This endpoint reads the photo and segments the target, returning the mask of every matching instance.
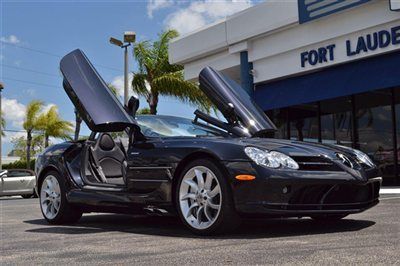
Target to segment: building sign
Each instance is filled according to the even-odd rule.
[[[333,62],[335,59],[335,49],[337,45],[341,45],[345,46],[346,56],[351,57],[362,54],[372,52],[378,49],[382,49],[386,48],[390,46],[396,46],[400,44],[400,26],[395,26],[388,30],[382,30],[356,37],[355,39],[349,39],[345,41],[345,43],[336,44],[332,44],[317,48],[305,51],[300,54],[301,65],[302,69],[308,65],[313,66],[326,62]]]
[[[370,1],[372,0],[298,0],[299,20],[300,24],[332,14]]]

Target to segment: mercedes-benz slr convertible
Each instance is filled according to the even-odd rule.
[[[125,105],[121,104],[81,50],[75,50],[61,59],[60,68],[63,78],[63,87],[78,112],[92,132],[87,140],[65,142],[49,147],[38,157],[35,168],[37,179],[37,191],[40,196],[40,205],[43,216],[51,225],[77,222],[83,213],[98,212],[161,215],[177,215],[188,228],[197,234],[206,235],[226,232],[237,227],[243,218],[294,217],[310,217],[317,220],[332,221],[367,210],[378,203],[381,178],[377,168],[368,156],[360,151],[347,147],[278,139],[272,138],[277,128],[242,87],[230,78],[210,67],[204,68],[199,75],[199,87],[225,119],[218,119],[196,109],[194,119],[157,115],[135,115],[139,105],[138,99],[131,97]]]

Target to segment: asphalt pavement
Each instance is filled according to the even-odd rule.
[[[133,264],[137,265],[188,264],[204,265],[217,264],[308,264],[369,264],[391,265],[400,264],[400,195],[383,195],[379,205],[363,213],[349,216],[345,219],[333,224],[316,223],[310,219],[262,220],[248,220],[233,234],[215,237],[200,237],[190,234],[176,218],[134,216],[106,214],[86,214],[77,224],[70,226],[50,226],[42,219],[38,199],[0,198],[0,236],[1,240],[0,265],[69,264]]]

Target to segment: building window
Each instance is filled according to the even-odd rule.
[[[321,116],[321,137],[323,143],[337,144],[346,146],[351,147],[353,146],[353,138],[352,107],[352,103],[350,97],[341,97],[320,102]]]
[[[386,178],[393,178],[396,174],[394,162],[394,153],[392,111],[391,107],[392,95],[390,88],[385,90],[378,90],[355,95],[355,102],[357,122],[357,128],[358,139],[357,148],[368,154],[371,159],[375,162]]]
[[[287,125],[288,117],[288,109],[284,108],[280,109],[277,109],[269,111],[266,113],[271,119],[277,128],[277,130],[274,135],[274,138],[283,139],[287,139],[288,137],[287,131],[288,131]]]
[[[317,104],[308,104],[296,106],[289,108],[290,130],[290,139],[295,140],[305,141],[312,142],[318,142],[318,119]]]

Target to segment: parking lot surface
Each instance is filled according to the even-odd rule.
[[[148,265],[177,264],[299,264],[372,264],[388,265],[400,264],[400,195],[385,195],[378,206],[363,213],[349,216],[344,220],[331,224],[316,223],[310,219],[258,220],[245,221],[237,231],[231,234],[217,237],[203,237],[195,236],[185,229],[178,219],[165,217],[151,217],[104,214],[85,214],[78,224],[67,226],[50,226],[43,220],[39,208],[38,199],[0,198],[0,234],[1,240],[0,265],[67,264],[144,264]]]

